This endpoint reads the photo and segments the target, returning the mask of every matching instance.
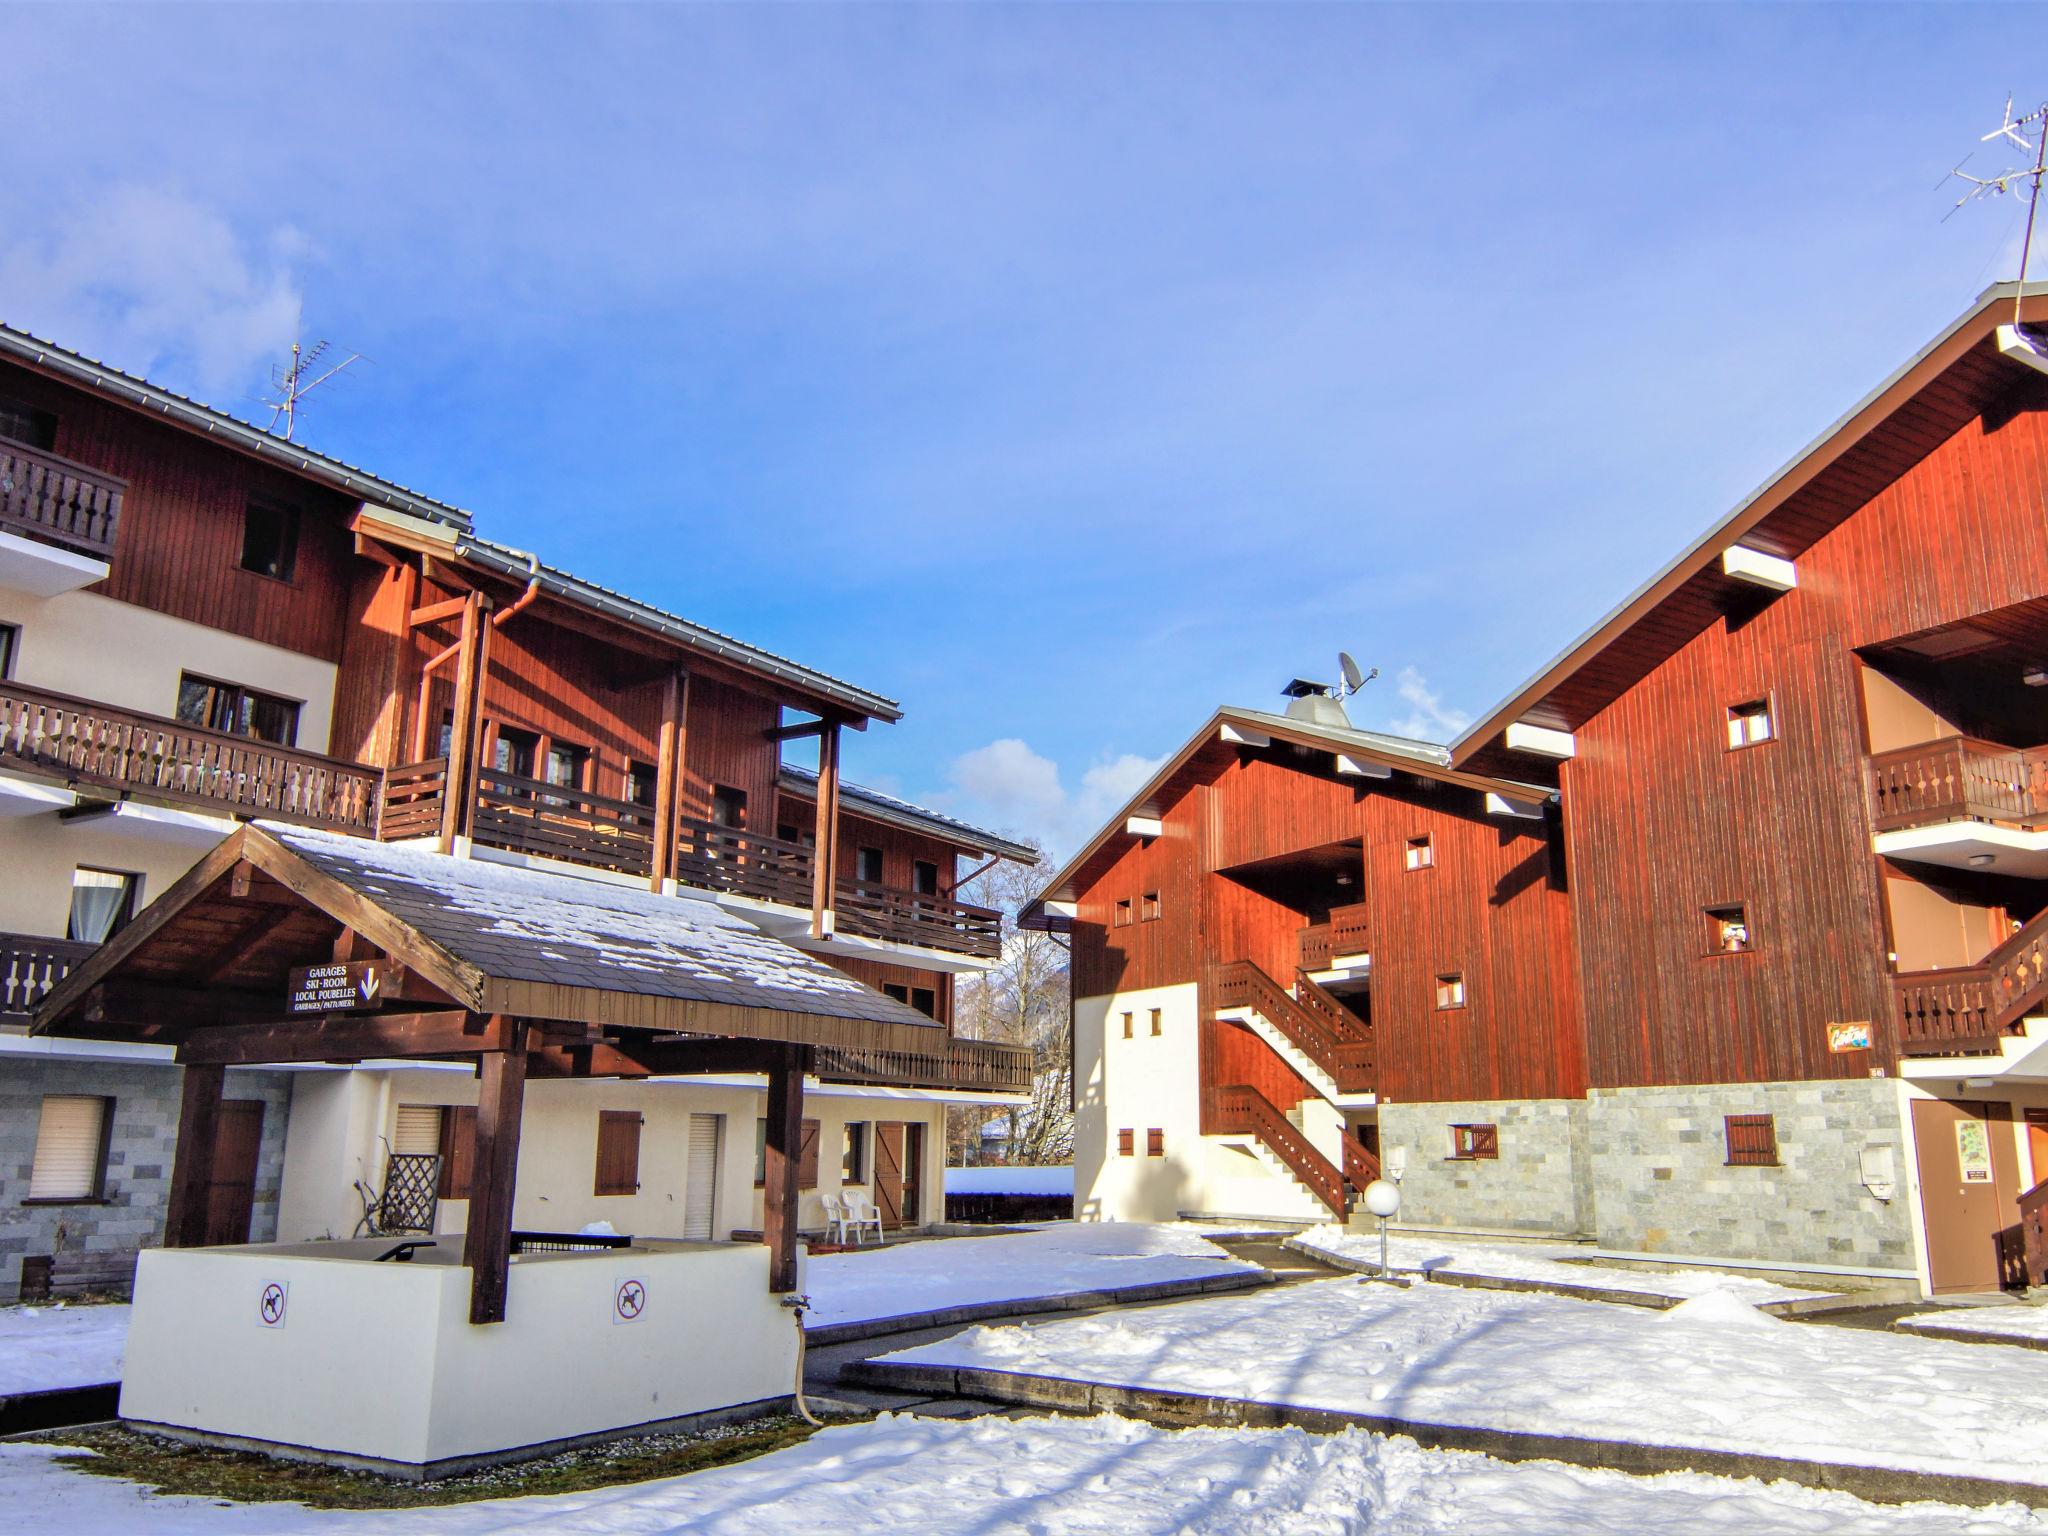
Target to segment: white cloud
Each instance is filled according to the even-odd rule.
[[[227,407],[268,379],[265,364],[283,357],[297,327],[301,294],[291,266],[306,255],[306,239],[291,226],[278,226],[254,241],[245,239],[219,213],[196,201],[161,189],[125,184],[33,225],[15,220],[13,235],[0,242],[0,318],[132,372],[144,373],[221,400]]]
[[[1057,859],[1073,851],[1138,790],[1158,767],[1160,760],[1127,753],[1100,759],[1081,773],[1077,789],[1068,790],[1057,762],[1036,752],[1020,738],[1002,738],[960,755],[948,766],[948,790],[931,798],[939,807],[999,831],[1039,841]]]
[[[1471,716],[1464,711],[1445,706],[1436,690],[1430,687],[1422,674],[1413,667],[1403,667],[1396,679],[1396,690],[1401,700],[1410,707],[1410,713],[1388,724],[1387,729],[1395,734],[1429,741],[1449,742],[1471,724]]]

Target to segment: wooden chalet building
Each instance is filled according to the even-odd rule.
[[[1023,845],[849,783],[840,770],[844,743],[901,713],[891,700],[586,581],[478,535],[470,515],[25,334],[0,326],[0,1294],[118,1273],[161,1234],[178,1110],[178,1069],[158,1046],[29,1037],[24,1026],[46,992],[240,825],[258,818],[653,893],[701,897],[946,1027],[924,1057],[895,1059],[813,1095],[804,1130],[802,1226],[823,1226],[822,1196],[858,1187],[898,1226],[941,1219],[944,1102],[1006,1101],[1029,1083],[1019,1054],[949,1038],[954,977],[990,965],[1000,944],[999,916],[959,897],[976,864],[1032,855]],[[418,1062],[235,1067],[218,1124],[208,1235],[214,1241],[349,1235],[392,1155],[439,1154],[434,1222],[461,1229],[477,1085],[467,1068]],[[608,1219],[620,1230],[697,1237],[760,1228],[761,1080],[745,1073],[686,1085],[625,1080],[564,1085],[529,1118],[526,1188],[567,1226]],[[255,927],[214,957],[224,979],[263,934]]]
[[[2041,1278],[2048,1159],[2048,404],[2048,293],[2026,295],[2022,328],[2009,284],[1994,289],[1645,587],[1446,750],[1332,729],[1320,743],[1238,711],[1220,715],[1046,891],[1031,919],[1073,929],[1083,1159],[1077,1199],[1104,1214],[1330,1214],[1375,1164],[1337,1142],[1336,1120],[1403,1183],[1403,1219],[1423,1226],[1570,1234],[1614,1252],[1704,1256],[1908,1277],[1944,1293]]]

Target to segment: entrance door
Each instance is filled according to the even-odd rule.
[[[207,1191],[207,1213],[204,1243],[209,1246],[248,1243],[260,1149],[264,1107],[261,1101],[224,1101],[220,1104],[216,1133],[213,1176]]]
[[[1996,1290],[2002,1284],[2001,1235],[2016,1225],[2017,1174],[2010,1103],[1915,1099],[1912,1109],[1932,1289],[1936,1294]]]
[[[878,1122],[875,1127],[874,1198],[883,1223],[888,1227],[903,1226],[905,1127],[901,1122]]]
[[[909,1122],[904,1125],[905,1136],[903,1158],[903,1195],[901,1204],[903,1225],[917,1226],[922,1220],[921,1195],[925,1125],[920,1122]]]
[[[711,1241],[713,1234],[717,1160],[722,1115],[693,1113],[689,1116],[689,1134],[686,1159],[685,1213],[683,1234],[686,1240]]]

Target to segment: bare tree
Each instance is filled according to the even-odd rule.
[[[1000,962],[988,972],[963,977],[955,989],[956,1030],[961,1036],[1030,1047],[1034,1054],[1033,1088],[1029,1104],[1007,1108],[1007,1158],[1019,1164],[1069,1163],[1073,1155],[1072,1075],[1069,956],[1065,942],[1056,935],[1018,928],[1016,915],[1054,873],[1052,864],[1041,854],[1033,865],[1003,862],[975,881],[964,896],[1003,913],[1003,940]],[[982,1129],[997,1117],[983,1107],[955,1108],[948,1116],[948,1161],[979,1160]]]

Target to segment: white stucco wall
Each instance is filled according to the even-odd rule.
[[[211,847],[211,839],[196,837],[183,828],[177,836],[131,830],[132,823],[101,817],[65,823],[53,810],[32,815],[0,817],[0,930],[56,938],[65,936],[69,917],[73,871],[81,865],[142,875],[140,902],[145,905],[168,888]]]
[[[483,1326],[469,1324],[470,1273],[441,1254],[404,1264],[366,1262],[385,1243],[146,1251],[141,1260],[124,1367],[121,1414],[131,1420],[414,1466],[596,1433],[789,1395],[797,1343],[791,1315],[767,1287],[768,1251],[759,1245],[702,1244],[594,1255],[521,1257],[511,1264],[505,1322]],[[632,1321],[615,1321],[617,1287],[629,1279],[643,1284],[645,1303]],[[266,1327],[260,1301],[272,1284],[283,1287],[283,1317]]]

